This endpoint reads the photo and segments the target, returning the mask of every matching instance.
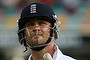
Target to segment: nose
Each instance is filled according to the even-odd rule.
[[[37,22],[33,25],[35,26],[33,30],[34,31],[39,31],[40,30],[40,26]]]

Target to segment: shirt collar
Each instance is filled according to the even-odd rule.
[[[63,54],[62,53],[56,44],[55,44],[54,48],[55,46],[55,51],[53,55],[53,59],[56,60],[58,59],[58,55],[60,58]]]

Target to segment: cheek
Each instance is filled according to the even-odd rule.
[[[46,29],[43,29],[44,34],[43,35],[44,39],[47,40],[50,36],[50,29],[48,28],[44,28]]]
[[[50,29],[48,28],[44,28],[43,31],[49,34],[50,33]]]

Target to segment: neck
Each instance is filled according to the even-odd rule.
[[[49,53],[53,58],[54,51],[55,53],[54,43],[55,42],[51,41],[50,44],[40,51],[37,51],[31,50],[32,58],[32,60],[43,60],[43,56],[45,53]]]

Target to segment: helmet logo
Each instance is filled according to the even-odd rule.
[[[32,4],[30,9],[30,13],[36,13],[36,4]]]
[[[57,20],[57,16],[56,15],[52,15],[55,20]]]

